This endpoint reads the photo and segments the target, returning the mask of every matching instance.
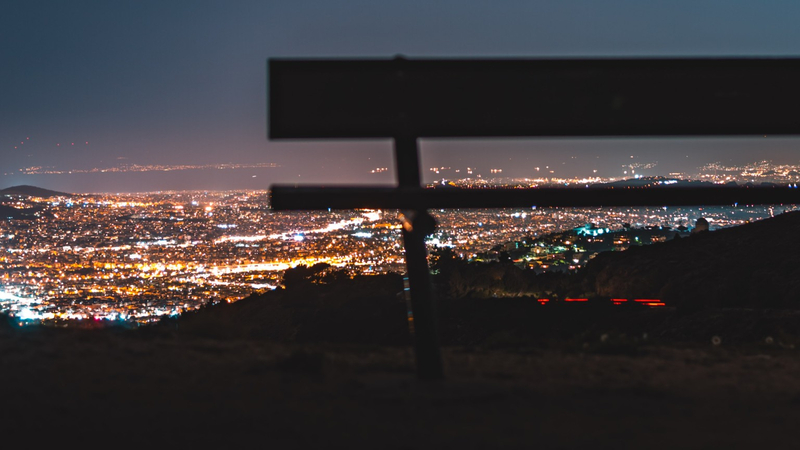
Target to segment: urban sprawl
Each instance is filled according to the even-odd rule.
[[[57,194],[42,196],[8,193],[0,197],[4,217],[0,221],[0,308],[22,322],[122,321],[132,323],[148,323],[211,303],[236,301],[254,293],[279,287],[283,271],[294,266],[325,263],[355,275],[404,271],[404,258],[398,211],[369,210],[308,212],[280,212],[269,209],[267,191],[233,191],[229,192],[175,192],[79,195]],[[511,260],[517,266],[542,272],[578,270],[598,253],[668,240],[693,231],[701,218],[713,230],[779,214],[796,206],[762,206],[639,208],[541,208],[453,210],[432,210],[438,226],[428,240],[429,250],[448,247],[467,261]],[[709,166],[718,173],[704,178],[729,183],[732,171]],[[470,185],[469,181],[457,180],[456,185]]]

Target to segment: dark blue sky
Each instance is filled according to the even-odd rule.
[[[265,189],[268,182],[391,182],[392,174],[370,175],[368,169],[392,165],[389,142],[277,143],[266,141],[266,60],[270,57],[390,57],[394,55],[437,57],[651,56],[800,56],[800,3],[793,1],[508,1],[502,2],[407,0],[402,2],[354,1],[167,1],[59,1],[5,0],[0,9],[0,165],[5,173],[36,165],[70,168],[109,167],[124,162],[143,164],[277,163],[283,166],[257,178]],[[722,158],[754,159],[764,157],[800,163],[795,139],[739,140],[700,139],[659,141],[633,140],[424,142],[423,165],[502,167],[512,175],[523,176],[535,166],[560,165],[563,176],[595,168],[609,175],[632,155],[644,162],[657,160],[664,170]],[[49,187],[82,190],[131,189],[114,186],[114,179],[69,184],[62,176]],[[174,172],[171,176],[192,189],[199,185],[196,172]],[[0,187],[23,182],[48,183],[45,179],[0,175]]]

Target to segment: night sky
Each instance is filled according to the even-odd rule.
[[[420,57],[711,56],[800,56],[800,3],[793,1],[536,1],[507,1],[503,2],[408,0],[400,2],[271,0],[203,1],[62,1],[4,0],[0,12],[0,188],[22,183],[78,192],[174,189],[266,188],[272,182],[387,183],[393,182],[390,141],[275,143],[266,140],[266,60],[271,57]],[[552,166],[558,175],[620,175],[621,166],[631,161],[658,163],[652,174],[691,169],[707,161],[742,162],[771,158],[777,162],[800,163],[799,141],[786,138],[749,139],[589,140],[496,140],[423,142],[423,166],[502,168],[508,176],[536,176],[533,167]],[[277,163],[279,168],[231,171],[230,176],[209,176],[202,170],[172,171],[165,175],[133,174],[121,176],[79,175],[6,175],[30,166],[50,166],[57,170],[117,167],[121,164],[198,165],[221,163],[256,164]],[[370,174],[376,167],[390,167],[388,173]]]

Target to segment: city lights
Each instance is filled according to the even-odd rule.
[[[267,191],[203,192],[77,195],[46,198],[23,196],[6,197],[5,206],[38,212],[25,219],[0,220],[0,307],[23,323],[61,321],[122,321],[147,323],[219,302],[234,302],[262,290],[280,287],[283,271],[296,266],[323,263],[347,272],[369,274],[405,271],[398,211],[365,210],[321,212],[277,212],[269,208]],[[670,231],[686,229],[703,216],[713,229],[745,223],[775,214],[775,207],[735,207],[723,208],[548,208],[452,210],[433,210],[438,226],[427,242],[429,250],[451,248],[464,259],[478,263],[508,258],[519,267],[541,272],[578,270],[599,251],[622,250],[630,246],[663,241]],[[657,299],[640,302],[650,306],[662,306]]]

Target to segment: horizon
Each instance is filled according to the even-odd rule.
[[[578,176],[558,176],[546,166],[536,168],[531,177],[512,176],[503,169],[490,169],[483,172],[488,172],[485,177],[478,168],[435,167],[421,168],[424,184],[432,188],[439,184],[454,184],[460,187],[470,187],[474,185],[502,187],[522,184],[530,187],[554,185],[582,185],[586,183],[598,184],[663,178],[684,181],[707,181],[717,184],[733,181],[740,185],[749,183],[796,184],[800,179],[800,161],[795,164],[778,164],[769,159],[740,165],[725,166],[718,161],[698,167],[696,173],[671,172],[667,174],[653,173],[648,163],[631,163],[620,167],[621,175],[608,177],[603,176],[595,170]],[[200,180],[203,185],[191,187],[180,181],[178,186],[169,183],[172,174],[177,171],[195,172],[199,171],[240,172],[248,169],[207,168],[139,170],[129,174],[129,180],[135,187],[127,190],[119,188],[119,171],[101,171],[31,175],[23,183],[0,186],[0,190],[22,187],[29,187],[77,195],[112,195],[201,192],[270,192],[273,182],[264,188],[262,179],[256,180],[257,175],[249,176],[249,172],[242,182],[242,176],[233,176],[234,185],[209,187],[207,179]],[[117,189],[111,188],[100,190],[59,188],[58,186],[81,186],[81,176],[117,177]],[[148,176],[154,178],[160,177],[166,184],[160,188],[141,190],[142,179]],[[393,187],[393,183],[370,183],[365,181],[345,183],[322,183],[315,180],[315,184],[326,184],[330,186],[363,185]],[[71,181],[47,185],[46,180],[65,176],[73,177]],[[45,180],[45,185],[36,183],[36,179]],[[387,168],[380,168],[380,172],[386,172]],[[302,182],[286,184],[302,185]]]

